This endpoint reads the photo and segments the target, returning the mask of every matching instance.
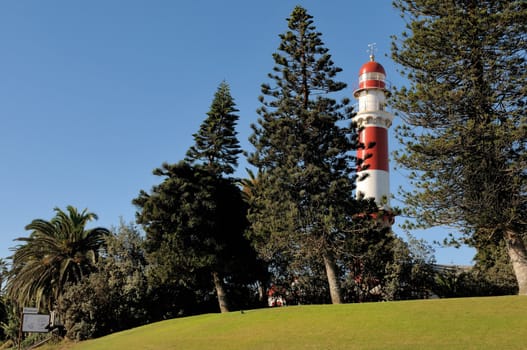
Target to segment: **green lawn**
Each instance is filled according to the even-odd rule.
[[[81,350],[183,349],[187,350],[222,349],[413,349],[527,349],[527,297],[510,296],[508,297],[450,299],[335,305],[301,306],[255,310],[225,314],[212,314],[169,320],[114,334],[98,339],[80,343],[66,349]]]

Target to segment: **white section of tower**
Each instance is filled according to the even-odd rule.
[[[389,192],[390,185],[389,172],[382,170],[366,170],[359,172],[359,177],[366,175],[366,178],[356,183],[356,192],[359,197],[361,193],[366,198],[373,198],[378,206],[384,208],[390,208],[390,190]]]

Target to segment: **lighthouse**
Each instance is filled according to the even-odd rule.
[[[382,209],[390,211],[389,153],[388,142],[388,129],[392,125],[393,115],[386,110],[386,100],[390,93],[386,85],[386,73],[382,65],[375,61],[372,48],[369,61],[360,67],[358,87],[354,92],[354,96],[358,101],[358,110],[353,120],[359,129],[359,141],[364,147],[359,148],[357,154],[358,160],[358,179],[356,185],[357,197],[373,198],[378,206]]]

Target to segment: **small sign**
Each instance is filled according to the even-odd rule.
[[[38,312],[38,308],[34,307],[24,307],[23,310],[23,314],[37,314]]]
[[[22,324],[22,332],[48,333],[50,329],[48,328],[50,319],[49,315],[35,314],[24,314]]]

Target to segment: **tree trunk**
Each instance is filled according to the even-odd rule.
[[[258,281],[257,283],[257,287],[259,299],[260,302],[264,302],[265,300],[265,293],[261,282]]]
[[[214,271],[212,273],[214,284],[216,291],[219,305],[221,313],[225,313],[230,311],[228,305],[228,300],[227,296],[222,279],[218,272]]]
[[[329,287],[331,299],[332,304],[341,304],[342,302],[341,292],[340,288],[340,284],[338,280],[336,264],[333,257],[331,253],[326,252],[323,256]]]
[[[519,290],[518,295],[527,295],[527,251],[524,243],[522,239],[518,233],[513,231],[509,229],[504,233],[504,237],[506,242],[507,247],[507,251],[511,261],[516,279],[518,284]]]

